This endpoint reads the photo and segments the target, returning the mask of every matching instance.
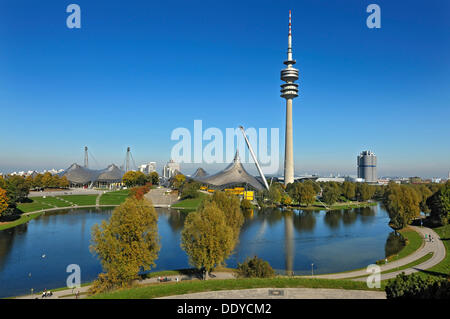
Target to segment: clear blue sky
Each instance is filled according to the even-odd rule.
[[[157,161],[159,170],[170,157],[170,151],[175,142],[170,140],[171,131],[177,127],[193,128],[194,119],[202,119],[204,127],[226,128],[241,125],[248,127],[280,127],[280,146],[284,147],[285,101],[279,97],[279,74],[286,56],[288,9],[293,9],[293,38],[294,54],[300,74],[300,97],[294,100],[294,151],[296,172],[356,174],[356,155],[367,148],[377,153],[379,175],[395,175],[446,176],[450,166],[450,1],[418,1],[342,0],[312,1],[110,1],[95,0],[45,1],[0,0],[0,172],[22,169],[65,168],[74,162],[83,162],[83,147],[87,144],[100,166],[123,163],[126,147],[130,145],[136,162]],[[66,5],[77,2],[81,8],[82,27],[78,30],[66,28]],[[381,8],[381,29],[367,29],[366,6],[376,2]]]

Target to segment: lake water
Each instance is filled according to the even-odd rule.
[[[281,211],[277,209],[267,209],[247,214],[235,252],[227,261],[227,266],[236,267],[237,263],[255,255],[269,262],[272,267],[280,273],[311,274],[312,268],[315,274],[338,272],[364,267],[385,257],[385,251],[390,248],[387,240],[392,230],[388,225],[389,218],[386,211],[379,205],[373,207],[329,212],[321,211]],[[102,271],[99,261],[89,251],[92,225],[109,218],[112,209],[83,209],[63,210],[56,212],[49,212],[25,224],[0,232],[0,297],[14,296],[29,293],[32,287],[35,291],[66,286],[67,273],[65,268],[70,264],[80,265],[82,282],[91,282]],[[180,247],[180,235],[186,215],[175,210],[157,209],[159,215],[158,230],[161,237],[161,248],[155,270],[166,270],[190,267],[185,253]]]

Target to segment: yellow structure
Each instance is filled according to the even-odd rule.
[[[251,201],[254,199],[254,191],[246,191],[244,192],[243,193],[244,198],[243,196],[243,198],[248,200]]]

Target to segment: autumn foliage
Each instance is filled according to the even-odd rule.
[[[139,200],[143,199],[145,194],[149,192],[151,188],[152,184],[148,183],[146,185],[132,188],[130,191],[130,196],[133,197],[134,197]]]
[[[5,212],[8,207],[8,200],[9,200],[4,189],[0,188],[0,216],[2,216],[3,212]]]

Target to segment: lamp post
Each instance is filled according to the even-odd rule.
[[[313,268],[314,264],[312,263],[311,265],[312,269],[311,267],[312,271],[312,277],[313,275]]]

